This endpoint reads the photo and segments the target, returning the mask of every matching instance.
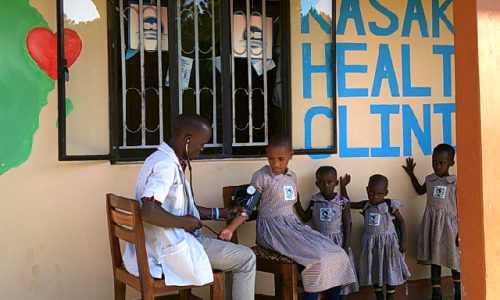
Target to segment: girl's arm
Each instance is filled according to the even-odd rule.
[[[361,201],[359,202],[350,202],[350,209],[363,209],[363,207],[366,202],[365,201]]]
[[[219,236],[219,239],[227,241],[230,241],[233,235],[233,234],[236,230],[241,224],[245,223],[248,218],[248,216],[242,216],[240,215],[235,217],[227,227],[222,230]]]
[[[426,193],[426,184],[420,185],[419,181],[418,180],[414,174],[414,169],[416,165],[416,163],[414,163],[413,158],[410,157],[406,159],[406,166],[404,165],[402,166],[403,168],[410,178],[413,186],[415,190],[418,195],[422,195]]]
[[[400,234],[400,239],[399,244],[400,248],[399,248],[402,253],[404,253],[406,250],[406,225],[404,220],[402,216],[399,211],[400,210],[395,210],[393,214],[395,216],[396,220],[396,224],[399,228]]]
[[[310,203],[306,210],[304,210],[301,204],[300,200],[300,196],[298,193],[297,197],[297,201],[294,204],[295,210],[296,208],[297,213],[303,222],[307,222],[311,219],[312,215],[312,202],[310,202]]]
[[[346,198],[349,199],[346,186],[350,183],[351,179],[351,178],[350,174],[345,174],[343,178],[342,176],[339,180],[340,188],[340,194]]]
[[[350,205],[347,201],[342,212],[342,216],[343,234],[344,238],[343,242],[343,246],[344,250],[348,253],[348,250],[350,246],[351,225],[351,222]]]

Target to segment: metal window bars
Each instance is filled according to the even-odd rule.
[[[221,58],[217,57],[216,24],[216,13],[219,13],[215,8],[217,1],[184,0],[182,6],[179,0],[176,7],[179,18],[177,18],[178,54],[178,78],[181,88],[178,89],[179,109],[181,113],[189,110],[185,104],[189,99],[189,94],[194,95],[194,112],[203,116],[212,122],[212,141],[206,144],[205,147],[222,147],[223,143],[218,134],[219,128],[218,117],[220,113],[217,108],[222,100],[217,93],[221,88],[217,82],[217,72],[216,61]],[[194,87],[185,83],[191,83],[191,67],[184,67],[184,61],[185,57],[193,59],[192,66],[194,66]],[[209,27],[210,31],[209,36],[201,36],[200,31],[200,26]],[[210,66],[209,71],[200,69],[201,64],[205,62],[209,62]],[[210,45],[204,50],[200,42],[201,38]],[[192,47],[186,46],[185,40],[193,40]],[[211,103],[208,108],[202,105],[202,101],[207,101]],[[205,22],[200,22],[200,17],[204,18]]]
[[[221,12],[214,7],[223,0],[177,0],[175,8],[177,12],[176,26],[177,34],[177,64],[179,113],[190,111],[188,103],[194,97],[193,109],[197,113],[204,116],[211,121],[213,133],[211,142],[205,147],[222,147],[224,142],[220,133],[224,130],[232,130],[231,146],[267,146],[269,125],[268,116],[268,55],[270,50],[266,42],[272,28],[268,28],[266,13],[266,0],[259,1],[262,5],[261,12],[253,11],[253,0],[230,0],[231,38],[236,39],[233,25],[235,15],[241,15],[246,17],[245,32],[246,53],[246,86],[236,86],[235,75],[245,69],[235,69],[235,60],[241,60],[245,58],[235,58],[236,50],[232,41],[219,41],[220,37],[216,35],[216,14]],[[133,1],[119,0],[120,41],[122,122],[122,141],[119,149],[144,149],[157,147],[164,138],[164,121],[163,100],[164,76],[167,75],[162,66],[162,31],[173,30],[162,26],[162,0],[147,2],[143,0],[135,1],[136,5],[130,5]],[[221,59],[217,55],[217,45],[224,42],[231,43],[231,74],[223,74],[219,76],[231,76],[232,99],[222,99],[222,81],[217,79],[216,61]],[[125,33],[132,20],[128,17],[131,10],[137,10],[138,20],[138,50],[140,58],[139,70],[127,70],[127,51],[130,51],[130,43]],[[156,39],[156,49],[145,49],[145,13],[154,7],[157,22]],[[156,52],[158,81],[156,86],[147,86],[146,77],[148,72],[145,53]],[[252,24],[254,17],[260,17],[263,44],[261,51],[256,53],[252,46]],[[232,124],[222,124],[222,105],[232,105]],[[262,59],[262,78],[252,76],[252,59]],[[146,110],[157,103],[158,124],[151,126]],[[138,86],[129,86],[127,82],[127,72],[139,72],[140,81]],[[128,118],[130,112],[140,110],[139,121]],[[183,65],[183,56],[193,59],[191,67],[187,68]],[[194,44],[192,48],[184,47],[183,40],[193,38]],[[244,4],[245,9],[233,13],[234,1],[240,5]],[[200,27],[206,33],[206,26],[210,26],[210,37],[200,36]],[[208,49],[202,49],[199,38],[210,41]],[[199,68],[203,61],[211,61],[210,70]],[[133,142],[129,137],[134,134],[140,134],[140,143]],[[148,133],[157,133],[158,139],[154,141],[146,138]],[[131,99],[134,95],[140,98],[140,105],[135,105]],[[200,24],[200,16],[211,21]],[[255,130],[262,130],[264,134],[254,135]],[[261,87],[255,84],[255,80],[262,80]],[[244,108],[247,112],[242,114],[239,110]],[[255,115],[261,116],[257,122]],[[262,102],[256,99],[262,97]],[[132,125],[134,121],[139,124]],[[187,28],[192,24],[192,29]],[[208,101],[209,105],[203,104]],[[188,34],[192,30],[193,34]]]
[[[164,130],[163,125],[163,80],[162,57],[162,47],[163,31],[167,29],[162,26],[162,0],[157,0],[154,9],[151,4],[145,5],[143,0],[139,0],[136,6],[128,6],[124,7],[124,0],[119,0],[120,43],[121,73],[122,119],[122,140],[121,149],[134,149],[155,148],[162,142]],[[139,87],[127,86],[127,65],[126,60],[128,48],[127,47],[127,40],[125,36],[125,28],[130,25],[131,19],[131,10],[134,10],[134,15],[138,16],[138,24],[139,28],[138,37],[138,41],[140,60],[139,73],[140,71],[140,82]],[[145,26],[144,12],[148,10],[154,10],[156,18],[156,50],[145,49]],[[145,52],[157,52],[158,86],[146,86]],[[147,97],[149,90],[155,93],[158,100],[157,110],[158,114],[158,124],[152,128],[147,128],[146,109],[148,102],[152,102],[151,97]],[[129,93],[136,93],[140,98],[140,124],[134,129],[127,118],[128,112],[137,108],[132,106],[129,100]],[[146,140],[146,133],[159,132],[159,138],[156,143],[148,144]],[[135,134],[141,132],[140,144],[136,145],[129,143],[129,134]],[[132,39],[135,33],[129,32],[129,38]],[[129,46],[130,48],[131,40],[129,40]]]
[[[245,11],[234,11],[234,1],[230,0],[230,10],[234,16],[240,15],[246,17],[244,39],[245,49],[240,53],[236,50],[234,41],[239,38],[235,34],[235,18],[231,16],[231,36],[233,40],[232,47],[231,63],[232,71],[232,104],[233,120],[232,129],[233,135],[232,146],[263,146],[267,145],[268,139],[268,109],[267,105],[268,101],[267,62],[267,55],[268,51],[267,46],[267,42],[268,30],[266,16],[266,0],[262,0],[262,13],[252,11],[251,0],[246,0],[245,7]],[[243,54],[246,52],[247,87],[236,87],[235,76],[235,54]],[[260,17],[262,34],[262,51],[254,52],[252,45],[252,34],[251,29],[253,16]],[[248,106],[248,118],[244,127],[238,125],[237,115],[238,102],[237,95],[242,92],[247,96]],[[253,88],[252,63],[252,59],[262,57],[263,79],[263,88]],[[254,120],[254,109],[258,109],[257,103],[254,103],[254,99],[255,92],[259,92],[263,97],[263,101],[261,107],[263,111],[264,120],[261,125],[255,127]],[[243,142],[237,140],[237,131],[248,131],[248,142]],[[264,130],[264,139],[259,141],[254,139],[253,130]]]

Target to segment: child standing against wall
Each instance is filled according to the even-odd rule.
[[[340,186],[341,194],[336,194],[335,189],[339,182],[336,169],[330,166],[322,166],[316,170],[316,185],[321,192],[313,195],[308,208],[304,211],[300,201],[295,202],[295,207],[298,214],[303,221],[307,222],[312,219],[312,228],[318,231],[324,235],[331,241],[345,250],[348,253],[354,274],[356,274],[354,260],[350,244],[351,220],[349,205],[349,200],[347,197],[347,192],[345,187],[350,181],[350,175],[346,175],[340,179]],[[348,294],[359,291],[359,286],[356,282],[343,288],[341,292],[341,299],[346,299]]]
[[[454,298],[457,300],[461,299],[460,273],[458,239],[457,207],[456,198],[456,175],[449,175],[449,168],[454,165],[455,148],[447,144],[440,144],[434,148],[432,156],[432,167],[434,172],[426,177],[423,185],[420,185],[418,180],[414,174],[414,169],[416,165],[411,157],[406,159],[406,166],[402,166],[410,178],[413,186],[418,195],[427,194],[427,202],[425,211],[422,219],[418,236],[418,248],[417,257],[418,263],[422,264],[431,265],[432,300],[437,300],[442,299],[441,292],[441,267],[444,266],[451,269],[454,282],[455,292]]]
[[[385,198],[388,193],[388,181],[386,177],[382,175],[377,174],[371,176],[367,188],[368,200],[357,202],[351,202],[351,209],[362,209],[362,214],[364,217],[364,235],[362,241],[362,247],[359,261],[360,265],[359,270],[359,277],[360,285],[373,285],[377,300],[384,300],[383,285],[386,285],[387,299],[395,299],[395,292],[396,286],[403,284],[409,277],[410,273],[404,259],[403,254],[406,250],[406,228],[404,220],[399,211],[402,206],[398,200]],[[398,237],[397,232],[401,235]]]

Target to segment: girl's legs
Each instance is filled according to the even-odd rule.
[[[432,264],[431,267],[431,274],[432,294],[432,300],[440,300],[442,299],[441,288],[441,266]]]
[[[388,285],[386,285],[386,291],[387,295],[386,296],[386,300],[394,300],[395,298],[396,286]]]
[[[318,296],[318,293],[314,292],[316,293],[304,292],[303,295],[302,300],[317,300]]]
[[[340,296],[341,289],[342,287],[340,286],[335,287],[331,288],[325,292],[325,299],[328,300],[337,300],[341,299]],[[343,296],[345,297],[347,296]],[[345,299],[347,298],[343,298]]]
[[[384,295],[382,286],[380,286],[376,284],[374,284],[374,288],[376,299],[377,300],[384,300]]]
[[[461,300],[461,287],[460,276],[460,272],[456,270],[452,270],[452,276],[454,284],[454,299],[457,300]]]

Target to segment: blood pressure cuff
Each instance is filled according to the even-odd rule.
[[[257,189],[251,185],[244,185],[238,186],[235,190],[233,200],[233,206],[237,206],[244,207],[248,216],[253,220],[252,214],[256,214],[256,211],[255,211],[261,197],[261,193]]]

